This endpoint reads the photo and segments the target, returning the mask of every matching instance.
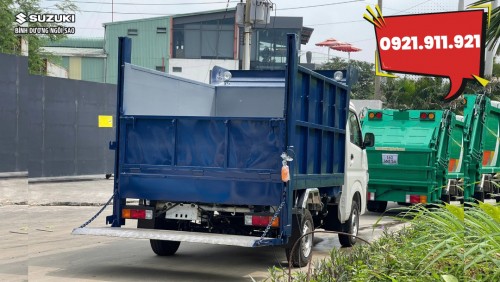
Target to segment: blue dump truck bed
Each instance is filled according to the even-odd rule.
[[[288,65],[286,71],[231,71],[232,78],[227,79],[227,70],[217,68],[212,71],[212,84],[200,83],[141,68],[130,64],[130,42],[122,38],[118,86],[117,141],[111,145],[116,151],[115,185],[113,214],[106,219],[114,228],[106,229],[80,228],[73,233],[165,240],[172,240],[252,246],[288,244],[293,233],[293,214],[302,213],[302,208],[294,205],[307,188],[314,188],[327,199],[333,199],[339,194],[344,183],[346,126],[349,103],[349,87],[345,82],[339,82],[297,65],[296,35],[288,35]],[[118,232],[129,218],[139,219],[138,231]],[[290,181],[282,181],[283,163],[289,166]],[[125,204],[126,199],[139,199],[139,206],[130,207]],[[322,202],[308,202],[313,210],[323,210]],[[147,229],[158,229],[148,235]],[[238,236],[234,241],[225,236]],[[141,214],[135,217],[130,214]]]
[[[214,203],[230,205],[279,205],[281,198],[281,154],[285,145],[284,139],[285,129],[284,121],[261,118],[184,117],[166,117],[134,116],[134,118],[123,121],[121,129],[123,154],[120,165],[120,193],[122,197],[140,199]]]

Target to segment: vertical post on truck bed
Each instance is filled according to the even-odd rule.
[[[285,77],[286,81],[285,86],[285,110],[284,117],[287,122],[286,137],[286,149],[293,149],[289,147],[294,145],[294,140],[296,128],[296,113],[294,110],[294,103],[301,100],[296,98],[296,78],[298,71],[297,59],[298,55],[297,48],[297,34],[287,34],[287,45],[286,64],[287,64]],[[286,185],[287,187],[287,200],[283,211],[287,217],[287,221],[290,225],[290,231],[291,233],[292,211],[294,201],[293,196],[293,189],[294,173],[296,170],[296,165],[297,161],[293,161],[288,164],[291,178]]]
[[[125,63],[131,63],[131,39],[127,37],[119,37],[118,56],[118,69],[117,92],[117,100],[116,123],[115,148],[115,156],[114,181],[113,214],[111,220],[107,217],[107,222],[111,222],[112,227],[119,227],[122,225],[121,214],[121,208],[122,202],[119,191],[119,183],[120,179],[119,164],[120,148],[119,144],[120,136],[120,129],[121,117],[123,113],[123,101],[124,79],[124,71]]]

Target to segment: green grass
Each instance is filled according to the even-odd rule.
[[[420,206],[409,208],[404,217],[411,223],[399,231],[394,232],[384,231],[382,237],[370,245],[358,245],[350,249],[340,250],[336,248],[332,250],[329,258],[314,262],[309,273],[299,272],[293,273],[292,281],[447,281],[500,281],[500,207],[481,203],[468,208],[446,205],[430,210]],[[269,281],[288,281],[287,270],[271,268]]]

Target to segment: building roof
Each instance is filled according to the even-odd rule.
[[[103,26],[114,25],[126,23],[130,23],[137,22],[154,20],[163,19],[168,20],[171,18],[177,18],[194,16],[210,14],[226,12],[226,11],[226,9],[219,9],[217,10],[203,11],[199,12],[182,14],[173,14],[162,16],[145,18],[130,20],[113,22],[103,23]],[[234,8],[228,8],[227,12],[233,12],[232,17],[234,17],[234,12],[237,10]]]
[[[305,27],[303,27],[301,31],[301,44],[307,44],[314,30],[313,28]]]
[[[68,47],[42,47],[41,50],[42,52],[49,53],[56,56],[73,57],[86,57],[101,58],[105,58],[106,54],[104,53],[104,49],[100,48],[88,48]]]
[[[54,41],[48,42],[43,46],[48,47],[59,47],[80,48],[92,48],[96,49],[100,48],[104,48],[104,42],[105,44],[104,38],[88,38],[68,37],[70,38],[65,38],[58,41]]]
[[[303,25],[303,17],[285,17],[281,16],[277,17],[271,16],[270,24],[256,24],[254,29],[264,29],[268,28],[279,29],[301,29],[301,44],[307,44],[314,30],[313,28],[305,27]]]

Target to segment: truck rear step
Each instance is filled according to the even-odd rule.
[[[84,228],[75,228],[72,233],[72,235],[90,235],[114,237],[140,239],[146,239],[165,240],[186,242],[214,244],[222,245],[248,247],[253,247],[271,245],[275,239],[265,237],[259,244],[260,237],[256,237],[237,235],[220,234],[214,233],[192,232],[168,230],[145,229],[125,228],[110,227],[92,228],[86,227]]]

